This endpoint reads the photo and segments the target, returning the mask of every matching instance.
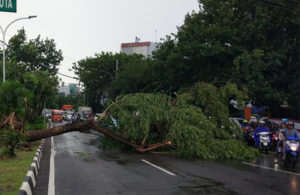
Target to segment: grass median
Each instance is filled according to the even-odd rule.
[[[16,156],[12,158],[6,158],[4,157],[0,158],[0,195],[13,195],[18,194],[19,189],[25,177],[30,165],[32,162],[37,149],[40,143],[40,141],[30,143],[30,147],[33,151],[26,151],[16,150]]]

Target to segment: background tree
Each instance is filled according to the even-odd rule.
[[[21,71],[23,73],[29,71],[48,71],[53,76],[57,75],[58,70],[58,66],[63,59],[62,55],[62,51],[56,49],[56,45],[53,39],[48,39],[42,40],[40,36],[34,39],[27,40],[26,34],[24,29],[20,29],[18,33],[9,40],[7,48],[7,61],[11,63],[10,67],[12,68],[11,72],[15,73],[10,76],[14,78],[19,75]],[[17,66],[18,72],[14,71]]]
[[[145,69],[149,60],[144,59],[141,55],[127,55],[122,53],[118,54],[106,53],[102,52],[101,54],[96,54],[95,57],[91,57],[81,60],[73,66],[75,72],[79,77],[84,89],[86,104],[93,107],[93,111],[100,112],[104,105],[106,99],[114,99],[118,94],[123,93],[136,92],[144,88],[145,78],[146,78]],[[118,70],[116,70],[116,64],[118,60]]]
[[[5,116],[6,116],[13,112],[20,116],[24,116],[25,112],[25,105],[24,98],[27,97],[32,97],[33,95],[30,91],[25,88],[19,81],[12,81],[10,80],[5,82],[5,83],[0,85],[0,111],[1,119]]]
[[[33,93],[33,96],[30,98],[28,98],[30,115],[28,116],[28,120],[30,121],[34,121],[38,116],[41,112],[45,103],[50,104],[54,101],[55,101],[55,98],[58,93],[57,87],[58,83],[57,77],[53,77],[49,72],[37,71],[33,72],[25,72],[23,80],[25,88]]]

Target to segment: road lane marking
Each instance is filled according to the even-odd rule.
[[[252,166],[261,168],[269,170],[272,170],[276,172],[280,172],[284,173],[289,174],[300,176],[300,174],[287,171],[280,170],[275,168],[276,169],[273,168],[262,166],[250,163],[244,162],[241,163]]]
[[[48,191],[48,195],[55,195],[55,173],[54,160],[55,154],[54,143],[54,139],[55,138],[51,137],[51,148],[50,163],[49,178]]]
[[[151,163],[152,162],[146,161],[148,160],[141,159],[141,161],[147,164],[160,170],[172,176],[176,176],[177,175],[167,170],[156,165]]]

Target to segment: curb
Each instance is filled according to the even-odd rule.
[[[36,184],[36,179],[38,174],[38,170],[40,167],[40,161],[42,157],[42,153],[44,146],[45,141],[46,140],[42,139],[40,146],[39,146],[28,171],[19,190],[19,195],[32,195],[33,193],[33,189],[35,188]]]

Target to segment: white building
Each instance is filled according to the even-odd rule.
[[[128,54],[140,54],[146,57],[152,57],[152,53],[155,49],[156,51],[157,44],[152,42],[135,42],[133,43],[122,43],[121,46],[121,52]]]

